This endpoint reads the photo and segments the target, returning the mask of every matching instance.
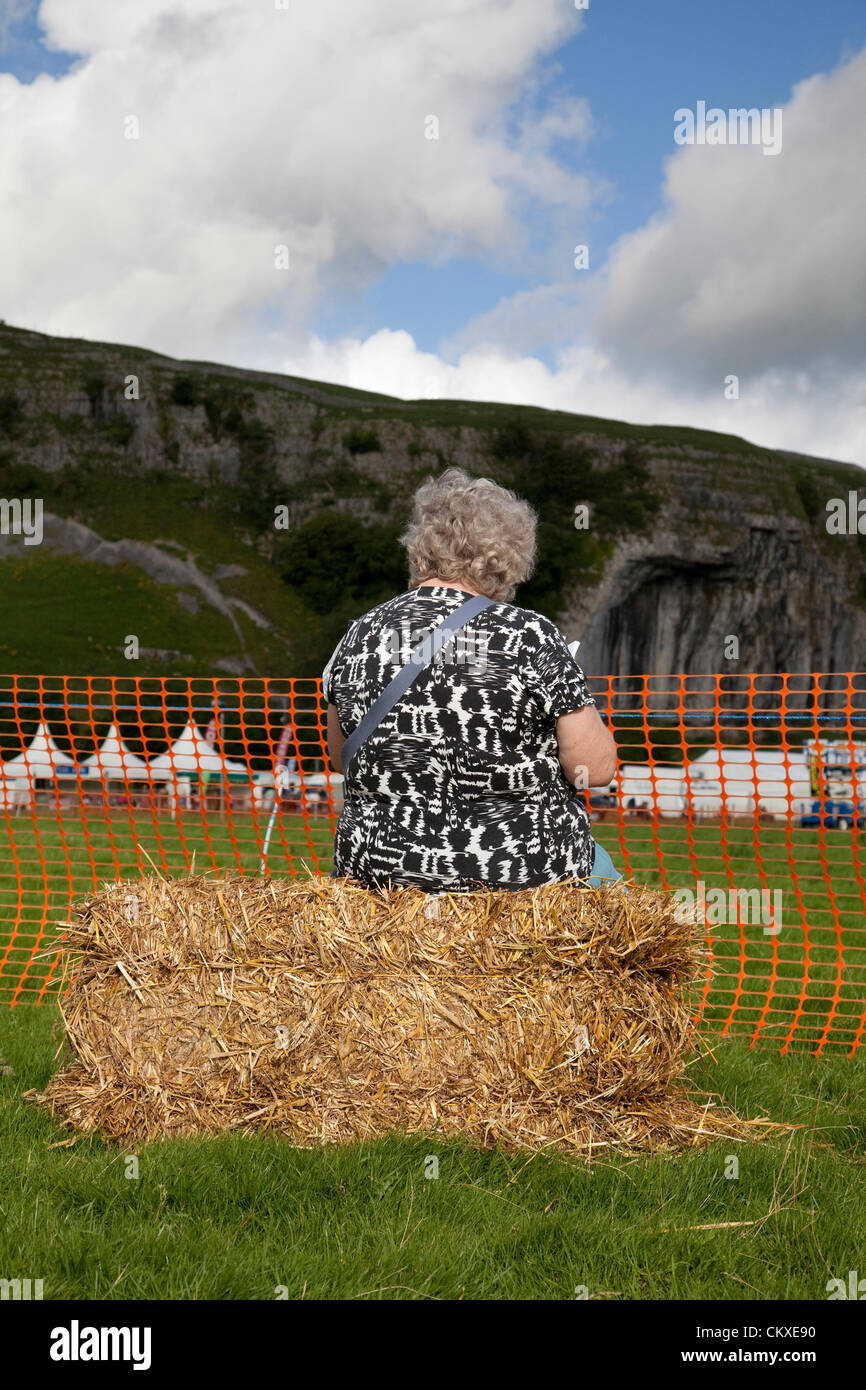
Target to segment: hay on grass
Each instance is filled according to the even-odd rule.
[[[611,1146],[639,1149],[676,1148],[716,1137],[745,1137],[748,1124],[687,1093],[683,1070],[697,1049],[687,985],[707,964],[695,932],[669,895],[652,889],[606,886],[597,891],[567,882],[519,892],[480,891],[432,900],[415,888],[374,892],[345,880],[159,879],[109,884],[76,906],[68,937],[70,989],[61,1007],[74,1058],[39,1097],[61,1121],[126,1146],[167,1136],[235,1130],[277,1132],[296,1143],[348,1142],[396,1131],[462,1135],[475,1143],[599,1153]]]

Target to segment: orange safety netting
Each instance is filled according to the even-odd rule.
[[[695,1009],[703,1028],[816,1051],[858,1048],[866,1029],[866,673],[602,677],[590,681],[598,706],[617,734],[620,767],[614,784],[587,792],[598,838],[628,878],[682,892],[704,923],[712,962]],[[0,677],[0,1003],[42,1002],[57,986],[58,946],[71,902],[102,883],[151,873],[228,872],[294,876],[331,869],[333,834],[342,798],[342,779],[326,770],[321,683],[315,679],[10,677]]]

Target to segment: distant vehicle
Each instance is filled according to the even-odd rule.
[[[811,739],[804,741],[803,749],[809,763],[812,798],[811,809],[800,816],[800,826],[845,830],[866,828],[866,801],[860,799],[866,790],[866,745],[842,740]]]
[[[800,825],[804,828],[822,826],[827,829],[849,830],[855,823],[857,829],[866,828],[866,802],[858,800],[856,818],[853,801],[840,801],[824,800],[823,805],[823,823],[822,819],[822,803],[819,799],[811,802],[811,811],[800,816]]]

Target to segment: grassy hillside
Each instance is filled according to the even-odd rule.
[[[51,516],[89,528],[76,551],[61,525],[36,548],[0,536],[0,666],[18,672],[131,673],[121,651],[125,635],[135,632],[143,650],[135,674],[316,674],[351,618],[405,585],[406,574],[397,540],[418,481],[452,463],[494,476],[532,501],[540,516],[538,573],[516,598],[558,617],[579,594],[592,598],[623,540],[641,538],[649,578],[657,574],[652,547],[678,527],[722,550],[750,511],[759,526],[798,527],[810,555],[840,560],[824,529],[824,500],[861,482],[859,469],[756,448],[738,437],[671,426],[641,426],[535,408],[448,400],[404,402],[383,395],[201,362],[179,362],[139,348],[44,336],[0,324],[0,498],[40,498]],[[843,558],[853,573],[835,587],[866,610],[866,537],[854,537]],[[191,585],[163,574],[160,555],[187,559],[201,581]],[[107,548],[130,540],[152,550],[108,559]],[[591,508],[591,529],[575,530],[572,511],[579,500]],[[733,582],[752,588],[759,578],[735,563]],[[274,526],[279,507],[288,526]]]

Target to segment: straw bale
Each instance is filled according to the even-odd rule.
[[[706,970],[706,956],[676,900],[654,889],[560,883],[521,892],[480,891],[432,900],[415,888],[375,892],[347,880],[316,877],[301,881],[243,878],[166,880],[152,875],[141,881],[112,883],[75,906],[67,937],[69,989],[61,1006],[72,1057],[39,1098],[62,1122],[127,1146],[167,1136],[232,1130],[277,1132],[297,1144],[349,1142],[395,1131],[463,1135],[475,1143],[600,1153],[609,1147],[671,1149],[716,1137],[745,1137],[749,1125],[688,1093],[683,1072],[696,1047],[689,984]]]

